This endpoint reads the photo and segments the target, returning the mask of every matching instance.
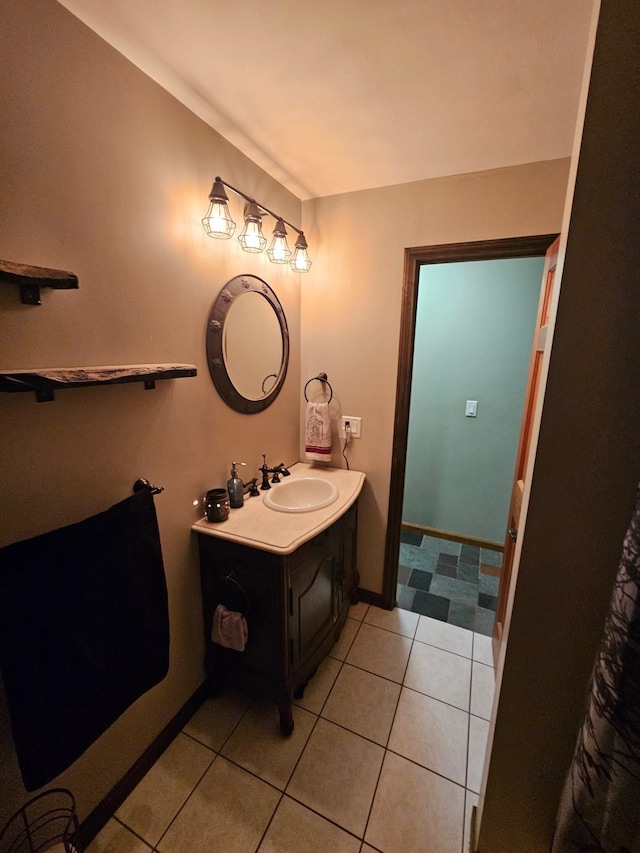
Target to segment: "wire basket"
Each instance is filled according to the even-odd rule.
[[[48,850],[52,853],[83,853],[78,839],[79,829],[74,797],[68,789],[56,788],[42,793],[34,797],[15,812],[0,832],[0,853],[43,853]]]

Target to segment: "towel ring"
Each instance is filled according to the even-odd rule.
[[[330,396],[327,402],[330,403],[333,396],[333,392],[331,384],[328,381],[327,374],[323,372],[307,381],[304,387],[304,396],[306,401],[309,402],[306,391],[309,384],[316,380],[328,385],[330,392]]]
[[[233,571],[224,577],[224,580],[234,584],[244,597],[245,605],[244,616],[248,615],[250,608],[250,601],[245,589],[236,578]]]

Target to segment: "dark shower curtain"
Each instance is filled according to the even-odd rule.
[[[605,624],[604,634],[593,670],[587,709],[561,799],[551,853],[577,853],[581,851],[596,851],[604,853],[640,853],[640,487],[636,496],[636,506],[623,544],[622,555]]]

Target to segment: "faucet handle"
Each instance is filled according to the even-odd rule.
[[[278,466],[279,472],[282,476],[286,477],[291,475],[291,472],[288,470],[283,462],[281,462]]]
[[[262,483],[260,487],[261,490],[267,490],[271,488],[268,477],[270,470],[266,463],[266,454],[263,454],[263,466],[259,469],[262,473]]]

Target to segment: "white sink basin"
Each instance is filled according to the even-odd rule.
[[[274,510],[285,512],[307,512],[325,507],[335,501],[338,496],[338,490],[335,484],[326,479],[318,478],[299,478],[297,479],[290,479],[274,486],[264,495],[264,504]]]

